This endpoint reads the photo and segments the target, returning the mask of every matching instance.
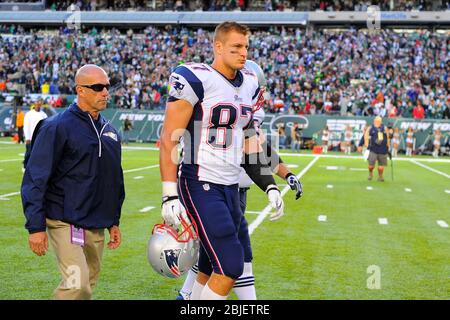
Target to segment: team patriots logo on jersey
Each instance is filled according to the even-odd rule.
[[[117,142],[118,141],[117,136],[114,132],[107,132],[102,134],[104,135],[102,136],[105,136],[109,137],[115,141]]]
[[[170,83],[171,89],[172,87],[175,91],[176,89],[177,94],[180,95],[182,90],[184,89],[185,85],[178,81],[179,79],[180,81],[179,77],[173,76],[172,77]]]
[[[178,261],[181,250],[182,249],[175,249],[177,250],[170,249],[168,250],[164,250],[165,258],[167,264],[171,272],[178,278],[181,274],[178,265]]]
[[[244,100],[242,98],[237,95],[235,95],[234,98],[235,101],[241,102]]]

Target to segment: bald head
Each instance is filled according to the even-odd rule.
[[[100,67],[96,65],[91,64],[87,64],[78,69],[78,70],[75,77],[75,81],[76,85],[88,85],[96,83],[106,83],[105,80],[108,81],[108,77],[105,71]],[[104,81],[97,81],[95,80],[100,79]]]
[[[90,113],[96,119],[99,112],[105,109],[108,101],[109,95],[108,88],[109,90],[109,79],[107,73],[100,67],[92,64],[88,64],[81,67],[77,72],[75,78],[78,105],[82,110]]]

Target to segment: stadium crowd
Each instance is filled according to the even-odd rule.
[[[450,118],[449,72],[450,68],[450,40],[447,34],[432,33],[426,30],[398,33],[385,28],[373,34],[363,30],[332,31],[274,27],[269,30],[252,31],[249,57],[259,63],[266,73],[272,98],[267,108],[268,112],[298,114],[379,115],[385,117]],[[64,28],[48,31],[25,30],[21,27],[0,26],[0,93],[13,92],[23,95],[30,93],[74,94],[73,74],[82,64],[91,63],[103,66],[111,78],[113,103],[119,108],[163,109],[167,88],[168,76],[173,68],[180,63],[189,61],[211,63],[212,52],[209,45],[213,32],[202,29],[190,29],[175,27],[156,28],[151,27],[138,31],[121,32],[117,29],[91,29],[80,32]]]
[[[155,1],[151,0],[120,0],[116,1],[108,0],[65,0],[61,1],[46,1],[46,7],[52,10],[66,10],[70,5],[74,4],[82,10],[90,11],[103,10],[166,10],[183,11],[194,10],[213,11],[248,10],[283,11],[287,10],[296,11],[312,11],[316,10],[333,11],[367,11],[367,7],[371,5],[378,5],[382,11],[407,11],[416,10],[420,11],[441,10],[446,10],[450,8],[450,1],[442,0],[437,1],[423,0],[361,0],[357,1],[347,0],[314,0],[300,1],[292,0],[288,1],[270,0],[195,0],[193,1],[183,0]]]

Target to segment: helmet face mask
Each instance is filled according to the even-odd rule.
[[[150,264],[154,270],[164,276],[171,278],[177,278],[188,271],[198,260],[198,254],[200,245],[197,233],[197,229],[195,223],[181,219],[181,230],[177,230],[170,226],[165,224],[157,224],[153,227],[152,234],[148,242],[147,253],[147,257]]]

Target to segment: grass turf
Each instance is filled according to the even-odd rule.
[[[367,180],[366,163],[360,158],[321,158],[303,175],[304,197],[297,202],[290,190],[285,197],[285,216],[278,222],[264,221],[252,234],[257,295],[261,299],[448,299],[450,290],[450,244],[449,229],[440,227],[436,221],[443,220],[450,224],[450,195],[444,191],[450,189],[449,179],[408,161],[395,161],[395,181],[391,181],[390,166],[386,170],[384,183]],[[159,168],[154,168],[125,173],[126,197],[122,213],[121,226],[124,243],[115,251],[105,250],[101,275],[94,293],[94,299],[174,299],[184,279],[166,279],[155,273],[147,263],[146,247],[152,225],[160,221],[160,191]],[[22,176],[20,160],[24,151],[24,145],[0,144],[0,217],[0,252],[3,258],[0,262],[0,299],[49,299],[60,278],[52,249],[43,257],[36,257],[28,248],[20,195],[1,196],[19,191]],[[123,165],[124,171],[158,164],[158,151],[123,149]],[[261,212],[267,204],[266,195],[254,186],[249,192],[247,210]],[[366,271],[370,265],[378,266],[381,273],[381,289],[373,290],[367,289],[367,280],[371,275]],[[291,169],[296,175],[315,158],[307,157],[284,156],[284,162],[298,166]],[[450,162],[422,162],[432,168],[450,174]],[[248,213],[247,218],[251,225],[258,214]],[[382,217],[389,219],[387,225],[380,225],[377,220]],[[327,215],[327,222],[317,220],[318,215]],[[156,207],[146,213],[139,210],[148,206]],[[330,170],[326,167],[337,167],[338,170]],[[412,192],[404,192],[407,187]],[[326,187],[333,184],[332,190]]]

